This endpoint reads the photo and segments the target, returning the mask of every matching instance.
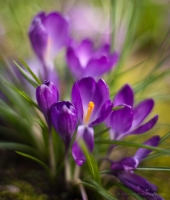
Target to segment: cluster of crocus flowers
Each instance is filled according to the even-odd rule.
[[[35,16],[33,20],[29,29],[29,36],[32,47],[36,55],[42,64],[44,72],[43,76],[47,79],[50,77],[49,72],[51,69],[55,70],[54,63],[54,58],[62,48],[66,48],[66,58],[67,64],[69,68],[75,79],[79,79],[84,77],[93,76],[97,79],[105,73],[110,71],[118,62],[118,57],[117,53],[110,51],[110,43],[105,43],[101,44],[98,48],[94,48],[95,41],[86,38],[79,42],[75,42],[77,41],[71,35],[71,28],[69,22],[68,15],[67,17],[58,12],[54,12],[47,14],[41,12]]]
[[[97,83],[92,77],[88,77],[80,80],[74,83],[72,90],[72,102],[66,101],[58,101],[59,99],[58,91],[52,82],[46,81],[42,85],[37,88],[36,92],[37,102],[49,125],[53,125],[58,134],[60,135],[64,142],[67,149],[68,149],[70,143],[73,135],[77,127],[77,133],[76,138],[72,147],[72,154],[74,159],[77,164],[81,166],[85,161],[85,157],[79,144],[80,138],[84,141],[89,151],[92,152],[94,145],[94,132],[93,127],[98,124],[104,121],[110,113],[112,108],[112,103],[109,99],[109,91],[108,87],[105,82],[101,78]]]
[[[65,144],[66,158],[70,149],[71,149],[73,159],[78,166],[82,166],[86,160],[81,143],[83,141],[89,153],[92,153],[95,145],[94,136],[94,127],[104,122],[110,129],[110,140],[120,140],[131,134],[141,134],[150,130],[157,122],[158,118],[157,114],[146,123],[145,120],[152,110],[155,102],[151,99],[146,99],[134,106],[134,93],[132,88],[127,84],[122,87],[111,102],[109,88],[103,79],[99,78],[104,74],[110,71],[118,63],[118,54],[115,52],[111,52],[111,47],[109,43],[102,43],[97,49],[94,41],[86,38],[81,41],[77,42],[71,35],[69,23],[69,19],[56,12],[46,15],[43,11],[34,17],[29,32],[29,36],[33,49],[43,66],[47,77],[54,76],[53,70],[49,66],[53,63],[55,55],[64,47],[66,51],[65,57],[68,66],[76,81],[72,86],[71,97],[69,101],[60,101],[58,89],[56,85],[51,81],[46,81],[36,89],[36,97],[39,108],[44,115],[50,130],[52,126],[60,136]],[[118,162],[112,162],[111,169],[116,177],[126,186],[148,199],[163,199],[155,193],[157,190],[156,186],[150,183],[143,178],[135,174],[134,171],[142,160],[152,151],[140,148],[133,157],[124,158]],[[143,143],[146,145],[157,146],[160,140],[159,136],[155,136]]]
[[[36,94],[38,104],[47,121],[50,127],[52,124],[59,135],[60,135],[64,142],[67,150],[69,146],[73,136],[74,132],[76,132],[76,136],[72,148],[72,154],[75,161],[79,166],[83,165],[86,159],[80,145],[80,140],[83,140],[87,147],[90,153],[92,152],[94,147],[94,131],[93,127],[105,121],[110,123],[111,139],[121,140],[125,136],[131,134],[140,134],[145,132],[151,129],[157,120],[157,115],[147,122],[142,125],[140,125],[145,118],[151,111],[153,107],[153,100],[149,99],[143,101],[133,108],[133,91],[129,85],[126,85],[116,94],[113,103],[110,99],[109,89],[107,85],[104,80],[100,79],[97,81],[91,77],[87,77],[79,80],[74,83],[72,88],[71,97],[71,101],[59,101],[59,96],[58,91],[56,87],[53,83],[49,81],[45,81],[41,86],[37,87]],[[111,109],[117,106],[123,106],[117,110]]]

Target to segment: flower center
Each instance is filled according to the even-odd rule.
[[[90,101],[88,105],[88,109],[84,119],[84,122],[87,124],[89,121],[92,113],[94,109],[95,104],[91,101]]]

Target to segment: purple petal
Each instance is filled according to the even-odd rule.
[[[109,61],[107,57],[105,56],[103,56],[99,58],[92,58],[87,65],[85,71],[85,76],[92,76],[96,78],[100,77],[103,74],[111,69],[111,65],[109,65]]]
[[[50,81],[45,81],[44,84],[41,85],[36,88],[36,98],[41,111],[42,111],[45,116],[49,114],[49,111],[53,104],[57,102],[59,98],[58,90],[57,89],[55,85]]]
[[[138,150],[133,157],[134,158],[138,160],[139,162],[145,158],[152,150],[147,149],[143,148],[139,148]],[[154,136],[148,140],[143,143],[146,145],[156,147],[158,146],[160,139],[160,137],[156,135],[157,136]]]
[[[145,179],[133,173],[121,172],[123,173],[118,173],[118,177],[123,184],[127,186],[127,187],[131,189],[138,194],[145,197],[146,199],[151,200],[163,200],[163,198],[156,194],[157,188],[154,184],[152,184]]]
[[[130,128],[132,124],[133,116],[133,111],[130,106],[124,105],[124,107],[118,110],[112,111],[110,119],[110,124],[115,134],[115,139],[121,137],[122,134],[127,132]]]
[[[45,13],[43,12],[42,12],[35,16],[35,18],[33,20],[29,30],[29,35],[30,39],[33,49],[39,58],[41,60],[45,59],[44,58],[48,43],[48,34],[42,22],[45,17]]]
[[[80,63],[76,55],[75,54],[74,50],[70,47],[67,49],[66,58],[67,56],[67,63],[70,69],[70,70],[75,77],[77,79],[82,78],[84,74],[84,70],[80,64]]]
[[[44,25],[48,34],[48,40],[49,44],[48,51],[50,51],[49,54],[53,56],[54,55],[64,46],[67,45],[69,39],[68,32],[68,24],[66,20],[60,13],[54,12],[46,16],[46,17],[43,22]]]
[[[127,133],[128,135],[131,134],[139,134],[149,131],[156,123],[158,119],[158,115],[155,116],[150,120],[144,124],[140,126],[136,129]]]
[[[111,101],[109,100],[107,100],[102,107],[99,114],[98,113],[98,118],[96,120],[89,124],[89,126],[93,127],[94,126],[104,121],[111,112],[112,110],[113,105]]]
[[[78,84],[78,82],[74,83],[74,84],[72,88],[72,95],[71,93],[72,99],[72,103],[74,104],[77,111],[79,120],[82,121],[83,119],[83,105],[82,100],[79,89]]]
[[[72,147],[72,155],[75,161],[79,166],[83,165],[86,159],[82,150],[80,146],[79,145],[79,141],[82,139],[85,143],[86,144],[89,151],[92,152],[94,147],[94,132],[93,128],[87,127],[82,125],[78,127],[76,139]]]
[[[72,137],[76,129],[77,123],[78,121],[77,112],[74,106],[74,105],[67,101],[61,101],[63,102],[59,102],[55,103],[51,109],[51,117],[52,123],[57,132],[62,138],[64,141],[66,145],[66,147],[68,147],[70,143]]]
[[[80,63],[81,63],[82,68],[85,68],[89,60],[93,53],[93,42],[90,40],[86,39],[82,41],[80,45],[76,48],[75,47],[75,51]]]
[[[111,170],[117,170],[115,171],[119,170],[122,170],[127,171],[135,169],[137,167],[137,163],[135,159],[132,157],[127,157],[129,158],[124,158],[118,162],[113,163],[111,166]]]
[[[131,129],[133,129],[141,124],[146,117],[148,116],[152,109],[154,105],[154,101],[151,99],[147,99],[143,101],[138,104],[134,109],[134,116],[132,125]]]
[[[134,185],[134,187],[139,188],[143,190],[147,190],[149,192],[155,192],[157,191],[157,187],[153,184],[150,183],[145,179],[144,178],[137,175],[131,172],[120,172],[118,176],[123,183],[125,182],[123,181],[129,182],[129,183],[131,186]]]
[[[112,67],[112,68],[117,64],[119,57],[118,53],[116,52],[112,53],[109,57],[109,60],[110,64]]]
[[[96,120],[102,115],[102,112],[104,112],[110,108],[108,107],[111,103],[110,104],[109,100],[107,104],[106,102],[106,101],[110,99],[109,89],[107,85],[103,79],[99,79],[99,80],[96,84],[95,91],[93,92],[92,101],[93,101],[95,105],[91,118],[90,122],[92,122]],[[106,104],[104,107],[105,102],[106,103]],[[107,113],[106,114],[107,116]]]
[[[113,103],[114,103],[114,107],[119,106],[117,105],[125,104],[130,106],[133,107],[134,96],[132,88],[127,84],[122,87],[124,88],[121,88],[119,92],[118,92],[114,98]]]

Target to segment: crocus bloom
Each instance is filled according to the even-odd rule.
[[[48,124],[49,124],[50,116],[50,110],[53,104],[57,102],[59,98],[59,96],[58,91],[56,87],[53,83],[54,82],[48,81],[44,81],[44,83],[36,88],[36,97],[38,105],[40,109],[44,115],[46,119]]]
[[[53,12],[47,15],[46,16],[45,12],[41,12],[35,16],[30,27],[29,31],[29,35],[30,39],[33,49],[38,57],[42,62],[44,62],[51,59],[57,54],[59,50],[67,44],[68,40],[68,24],[66,20],[61,14],[57,12]]]
[[[133,91],[130,86],[126,84],[116,95],[114,98],[113,103],[113,107],[122,106],[123,107],[117,110],[113,110],[111,114],[109,116],[106,121],[107,126],[111,127],[110,135],[111,139],[115,139],[119,140],[128,135],[133,134],[140,134],[145,132],[149,130],[154,126],[158,119],[158,116],[156,115],[151,119],[147,122],[141,125],[141,124],[150,113],[151,112],[154,105],[154,101],[152,99],[148,99],[144,100],[141,102],[136,106],[134,106],[134,95]]]
[[[65,142],[66,147],[67,149],[69,145],[73,135],[75,131],[77,126],[78,120],[77,112],[73,104],[68,101],[62,101],[54,104],[51,109],[51,120],[54,127],[57,132]]]
[[[118,60],[118,56],[116,52],[112,53],[110,51],[110,47],[108,44],[104,44],[104,45],[97,49],[94,49],[94,45],[92,41],[87,39],[85,39],[79,44],[75,44],[75,42],[72,42],[69,46],[67,50],[67,54],[66,54],[68,66],[69,66],[70,70],[75,78],[78,79],[85,77],[91,76],[97,79],[105,73],[110,71],[116,64]]]
[[[151,150],[144,148],[139,148],[133,157],[124,158],[118,162],[113,162],[111,168],[113,170],[122,170],[127,171],[136,169],[141,161],[146,157],[148,156],[148,154],[153,150]],[[154,136],[143,143],[145,145],[151,146],[155,147],[158,146],[160,139],[160,137],[156,135],[157,136]]]
[[[79,148],[78,140],[83,139],[86,144],[89,151],[92,152],[94,144],[94,131],[92,127],[104,121],[105,119],[111,111],[112,107],[112,103],[109,99],[109,90],[105,82],[101,79],[97,82],[91,77],[87,77],[82,79],[78,81],[73,85],[72,92],[72,101],[75,106],[78,113],[78,115],[79,121],[81,125],[78,127],[77,136],[72,148],[72,154],[75,160],[78,165],[82,165],[85,161],[85,158],[80,147]]]
[[[162,200],[163,198],[156,194],[157,188],[156,186],[152,184],[142,177],[139,176],[134,173],[133,170],[136,169],[139,164],[151,151],[152,150],[141,148],[140,147],[133,157],[124,158],[118,162],[113,162],[111,166],[111,170],[113,170],[113,174],[117,176],[121,182],[129,188],[133,190],[133,191],[149,200],[151,199],[156,200]],[[145,145],[154,146],[158,146],[160,139],[160,137],[158,136],[154,136],[145,142],[144,143]]]

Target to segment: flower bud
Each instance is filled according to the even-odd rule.
[[[46,119],[49,124],[49,112],[53,104],[57,102],[59,98],[58,90],[57,89],[55,85],[50,81],[43,81],[45,82],[41,85],[37,87],[36,92],[36,97],[38,104],[39,107],[42,112],[46,118]]]
[[[65,142],[66,147],[67,149],[69,145],[72,137],[76,128],[78,121],[77,111],[76,110],[73,104],[68,101],[61,101],[63,102],[58,102],[54,104],[51,110],[51,117],[52,123],[55,129]]]

